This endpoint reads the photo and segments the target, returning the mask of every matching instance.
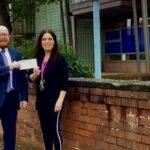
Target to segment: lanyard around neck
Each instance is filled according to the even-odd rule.
[[[41,67],[41,79],[44,80],[44,73],[47,63],[48,62],[44,62],[43,60]]]

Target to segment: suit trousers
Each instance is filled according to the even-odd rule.
[[[3,131],[4,148],[4,150],[15,150],[16,136],[16,126],[17,112],[18,106],[17,108],[17,103],[16,99],[15,92],[9,92],[11,93],[7,93],[6,96],[4,103],[0,109],[0,117],[2,125]]]

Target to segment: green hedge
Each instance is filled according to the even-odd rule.
[[[33,50],[35,46],[35,40],[20,40],[19,42],[15,43],[15,46],[22,54],[23,59],[28,59],[33,58]]]
[[[70,78],[71,77],[92,77],[92,70],[90,66],[90,65],[85,64],[74,52],[72,46],[68,45],[66,45],[59,43],[59,48],[62,54],[66,59],[68,63],[69,71]]]

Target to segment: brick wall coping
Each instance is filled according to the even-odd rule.
[[[99,80],[90,78],[69,78],[69,82],[71,86],[76,86],[76,85],[84,87],[99,88],[116,89],[122,90],[139,91],[150,91],[150,81],[131,80],[121,80],[107,79],[103,79]]]

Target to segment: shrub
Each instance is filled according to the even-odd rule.
[[[74,52],[72,46],[68,45],[65,45],[60,43],[59,46],[60,51],[67,61],[68,62],[69,74],[70,77],[92,77],[92,70],[90,66],[91,65],[86,65]]]
[[[33,58],[33,52],[35,41],[33,40],[21,40],[20,42],[15,44],[17,46],[15,46],[22,54],[23,59],[28,59]]]

